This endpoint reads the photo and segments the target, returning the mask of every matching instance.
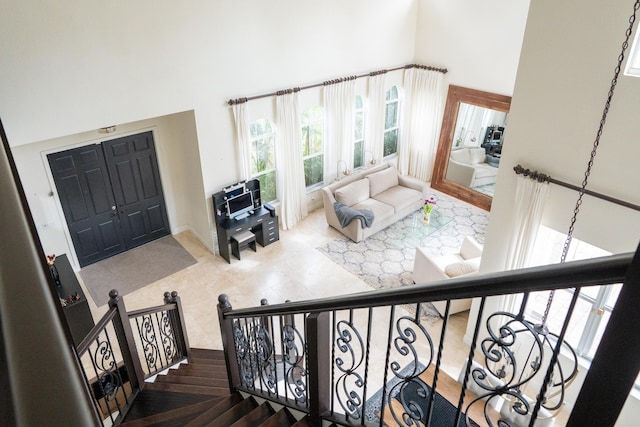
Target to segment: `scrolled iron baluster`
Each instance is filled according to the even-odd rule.
[[[349,416],[358,419],[362,416],[362,398],[355,389],[362,389],[364,386],[364,381],[358,370],[363,363],[365,351],[364,347],[364,343],[353,323],[342,320],[336,324],[337,336],[336,340],[337,348],[344,355],[348,356],[346,359],[342,357],[336,357],[335,362],[335,366],[343,373],[337,378],[335,387],[336,395],[341,406]],[[355,350],[352,344],[356,337],[359,351]],[[357,352],[360,356],[355,356]],[[354,388],[350,390],[350,386]]]
[[[155,329],[153,325],[153,319],[150,313],[141,317],[141,322],[138,322],[138,330],[145,358],[149,372],[154,372],[157,368],[157,362],[160,355],[160,351],[156,344],[156,338]]]
[[[396,322],[397,335],[393,340],[395,350],[402,358],[405,363],[401,364],[399,361],[395,360],[390,363],[391,370],[396,378],[400,380],[397,384],[392,387],[386,397],[388,407],[394,420],[401,425],[418,426],[424,425],[423,420],[429,397],[430,389],[419,377],[433,361],[434,347],[431,336],[418,319],[406,316],[402,316]],[[411,400],[407,400],[404,391],[410,386],[417,387],[415,395],[424,399],[424,403]],[[418,350],[417,345],[422,339],[429,350],[425,359],[420,360],[420,355],[425,354],[423,350]],[[391,401],[398,396],[404,412],[399,415]],[[412,366],[410,370],[403,375],[402,370]]]
[[[107,339],[101,340],[96,337],[96,347],[95,351],[91,356],[93,360],[93,366],[95,367],[97,375],[97,382],[108,409],[109,407],[108,402],[112,401],[116,395],[118,389],[122,387],[123,383],[120,373],[118,371],[113,351],[109,342]],[[117,399],[115,402],[119,409]]]
[[[488,337],[481,342],[481,348],[485,361],[483,366],[472,371],[471,380],[486,393],[482,393],[465,407],[467,414],[471,406],[480,403],[484,405],[485,418],[489,426],[493,426],[488,413],[490,400],[502,397],[515,413],[523,416],[531,412],[532,403],[525,394],[525,390],[540,370],[544,368],[543,362],[548,351],[553,352],[558,343],[558,336],[512,313],[504,312],[496,312],[487,318],[486,322]],[[555,363],[549,387],[545,396],[535,396],[542,399],[541,406],[550,411],[559,410],[564,400],[565,386],[574,379],[577,372],[577,357],[572,347],[563,342],[566,351],[573,356],[573,368],[567,376],[559,360]],[[528,351],[524,352],[526,357],[518,359],[519,347],[522,344],[529,347]],[[501,418],[496,425],[505,427],[513,425],[509,420]],[[489,380],[489,373],[501,382],[493,384]],[[501,320],[497,329],[492,326],[497,320]],[[554,381],[553,377],[560,378]]]
[[[268,330],[263,323],[259,323],[255,329],[256,350],[257,354],[258,366],[259,371],[264,383],[267,388],[269,393],[277,394],[276,365],[274,355],[272,338]]]
[[[254,382],[255,380],[251,362],[250,343],[242,328],[240,321],[236,320],[233,325],[234,342],[241,381],[243,386],[249,389],[253,389],[255,386]]]
[[[163,311],[159,327],[161,338],[161,342],[163,347],[165,358],[168,362],[174,361],[177,357],[177,345],[176,340],[173,329],[171,324],[170,313],[169,311]]]
[[[297,403],[303,403],[307,402],[307,386],[305,382],[307,373],[303,364],[306,345],[305,340],[297,329],[292,324],[284,324],[282,328],[283,344],[285,351],[283,355],[283,359],[285,366],[285,382],[287,387],[292,393],[294,398]],[[296,342],[299,342],[299,348]]]

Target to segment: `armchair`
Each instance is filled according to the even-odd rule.
[[[459,253],[436,256],[428,252],[427,248],[416,248],[413,275],[414,283],[421,284],[475,273],[478,271],[482,252],[482,246],[469,236],[466,236],[461,245]],[[471,299],[465,299],[461,300],[452,300],[449,313],[453,314],[470,309],[471,303]],[[443,315],[446,307],[446,301],[438,301],[432,303],[441,315]]]

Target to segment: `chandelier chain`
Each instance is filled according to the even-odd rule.
[[[633,11],[629,19],[629,25],[625,32],[625,38],[621,46],[621,51],[618,57],[617,64],[614,71],[614,75],[610,86],[598,129],[589,158],[579,194],[573,213],[565,242],[563,248],[560,262],[564,263],[568,254],[577,217],[581,207],[588,181],[603,131],[615,89],[629,43],[630,38],[632,34],[637,12],[640,8],[640,0],[635,1]],[[555,290],[551,290],[542,319],[542,324],[546,325],[547,318],[554,298]]]

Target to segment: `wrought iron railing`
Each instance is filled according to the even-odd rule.
[[[128,316],[133,331],[138,333],[133,335],[139,350],[140,361],[146,378],[156,374],[179,362],[188,358],[190,350],[184,324],[180,300],[176,291],[172,293],[166,292],[164,296],[164,305],[129,312]]]
[[[563,338],[574,308],[569,306],[562,330],[553,332],[524,318],[525,297],[515,314],[506,311],[485,313],[486,298],[539,291],[625,283],[598,350],[584,381],[573,411],[568,416],[568,425],[588,425],[588,419],[597,419],[604,425],[613,425],[634,382],[618,387],[607,396],[607,404],[601,405],[595,379],[606,371],[618,350],[605,344],[623,328],[628,331],[634,323],[628,316],[634,311],[624,307],[640,289],[639,273],[625,275],[632,264],[633,253],[603,258],[437,282],[413,286],[303,302],[295,302],[247,309],[233,310],[227,295],[220,295],[218,309],[231,389],[240,390],[293,407],[308,414],[315,426],[326,420],[346,425],[400,425],[423,426],[468,425],[513,426],[532,425],[554,417],[564,407],[566,387],[578,376],[577,358]],[[477,316],[467,347],[452,342],[447,332],[451,318],[448,314],[450,300],[478,297]],[[432,318],[430,301],[448,301],[443,320]],[[625,367],[615,364],[616,371],[621,369],[635,380],[639,367],[634,354]],[[637,271],[639,262],[636,257],[633,265]],[[466,348],[460,359],[460,347]]]
[[[83,373],[98,416],[103,425],[115,425],[121,422],[138,393],[144,386],[145,379],[187,358],[189,351],[189,347],[184,328],[179,298],[176,293],[165,293],[165,305],[127,313],[122,299],[114,289],[110,293],[109,308],[107,312],[77,347],[77,351]]]

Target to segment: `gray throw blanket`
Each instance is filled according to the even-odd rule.
[[[334,202],[334,210],[342,228],[347,226],[355,219],[360,219],[361,225],[362,229],[371,227],[374,221],[374,215],[373,211],[366,209],[357,210],[343,204],[339,202]]]

